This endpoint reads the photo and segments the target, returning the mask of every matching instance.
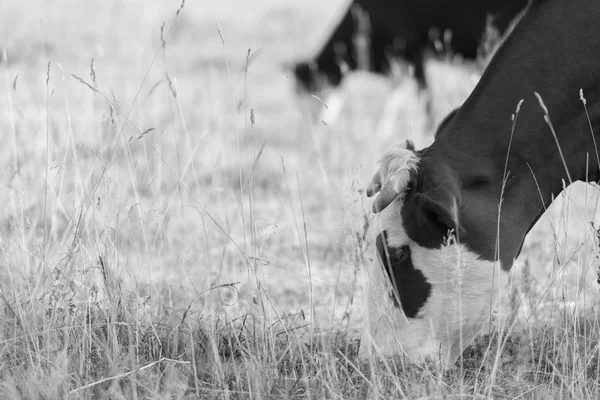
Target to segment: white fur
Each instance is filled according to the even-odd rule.
[[[390,295],[391,283],[376,254],[367,270],[365,293],[367,298],[364,323],[363,340],[360,357],[370,357],[374,348],[376,355],[389,355],[403,352],[417,362],[429,357],[441,361],[447,366],[452,365],[461,353],[492,319],[492,314],[498,301],[500,289],[504,288],[508,275],[498,263],[481,259],[464,245],[451,240],[439,249],[429,249],[419,246],[409,238],[404,229],[401,212],[404,197],[401,193],[380,215],[376,233],[386,230],[388,234],[388,245],[392,247],[410,246],[413,266],[421,271],[431,286],[429,297],[416,318],[407,318],[401,309],[395,306]],[[395,165],[389,170],[402,170],[406,157],[402,157],[399,168]]]

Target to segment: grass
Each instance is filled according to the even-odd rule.
[[[432,362],[418,365],[400,357],[370,362],[357,360],[362,296],[358,275],[371,256],[370,215],[363,193],[381,151],[390,143],[410,136],[425,143],[431,138],[421,100],[411,79],[399,78],[394,98],[389,80],[360,73],[350,76],[342,90],[348,99],[338,115],[322,122],[314,114],[320,103],[315,99],[299,99],[280,63],[308,50],[323,33],[316,30],[335,12],[335,4],[324,6],[315,0],[277,5],[260,0],[241,4],[229,2],[189,2],[175,18],[179,2],[29,2],[4,3],[0,31],[7,57],[1,63],[0,176],[0,293],[4,312],[0,314],[0,398],[445,398],[598,398],[598,357],[597,218],[598,190],[577,183],[558,199],[530,233],[514,269],[505,305],[512,325],[510,336],[484,335],[466,350],[454,369],[445,372]],[[432,61],[427,66],[434,90],[433,115],[438,121],[468,95],[479,71],[476,67]],[[401,105],[396,115],[385,114],[386,103],[394,101]]]

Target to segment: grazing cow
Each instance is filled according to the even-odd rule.
[[[451,50],[467,58],[474,59],[486,27],[488,16],[492,17],[494,25],[501,34],[507,29],[511,20],[527,6],[529,0],[352,0],[341,20],[327,41],[313,60],[298,63],[293,67],[297,81],[304,89],[313,92],[321,88],[325,82],[336,86],[342,81],[344,68],[352,70],[362,67],[377,73],[385,73],[390,69],[389,57],[402,57],[415,67],[415,76],[421,86],[425,85],[423,58],[425,49],[432,44],[430,33],[434,28],[439,32],[451,31],[451,37],[448,44]],[[363,52],[368,52],[367,60],[360,60]]]
[[[378,192],[373,208],[380,213],[376,249],[377,257],[369,268],[367,328],[361,353],[367,356],[374,347],[386,355],[402,350],[412,358],[437,357],[451,365],[489,321],[501,288],[528,232],[565,185],[577,180],[599,181],[600,159],[596,145],[600,140],[600,47],[600,3],[596,0],[534,0],[526,14],[496,53],[473,92],[459,109],[444,121],[432,145],[417,152],[408,142],[385,153],[366,193],[371,196]]]

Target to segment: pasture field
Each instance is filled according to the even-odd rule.
[[[340,1],[243,0],[148,1],[0,0],[0,112],[0,399],[103,398],[461,398],[600,398],[598,255],[598,188],[578,182],[561,194],[529,234],[503,301],[504,335],[485,334],[466,350],[453,369],[445,371],[434,363],[415,364],[401,357],[368,362],[357,360],[362,312],[361,276],[373,256],[370,229],[377,224],[363,190],[375,169],[378,156],[393,142],[412,137],[420,147],[430,142],[435,124],[467,97],[483,67],[431,59],[426,66],[432,88],[432,122],[425,116],[425,100],[409,77],[390,79],[354,72],[340,90],[346,101],[319,114],[319,99],[297,96],[291,76],[280,67],[286,61],[309,54],[324,35]],[[391,103],[401,104],[393,115],[385,111]]]

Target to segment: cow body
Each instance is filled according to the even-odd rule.
[[[298,63],[293,67],[296,77],[301,86],[310,91],[317,91],[325,82],[336,86],[341,82],[343,75],[342,65],[352,70],[359,68],[360,64],[365,68],[377,73],[386,73],[390,67],[390,57],[402,57],[415,67],[415,77],[423,86],[425,82],[423,59],[425,49],[433,44],[429,33],[433,28],[440,32],[450,31],[452,35],[448,43],[450,50],[466,58],[475,59],[479,45],[486,28],[488,16],[492,17],[493,25],[502,33],[506,30],[510,22],[527,4],[529,0],[352,0],[338,25],[314,58],[308,61]],[[368,54],[368,62],[361,62],[356,47],[360,46],[363,35],[369,43],[363,48]],[[362,23],[361,14],[368,19],[368,23]]]
[[[379,242],[386,242],[369,271],[369,326],[364,337],[385,353],[403,350],[413,357],[436,356],[451,364],[489,321],[501,286],[520,251],[526,235],[556,196],[573,180],[600,180],[597,143],[600,139],[595,133],[600,131],[600,6],[596,0],[537,0],[497,52],[473,92],[456,113],[446,120],[431,146],[418,152],[405,145],[386,156],[369,189],[369,195],[380,191],[373,207],[381,209]],[[427,299],[407,300],[407,305],[396,306],[389,296],[391,287],[398,298],[397,270],[418,270],[422,277],[413,283],[429,293]],[[588,99],[589,123],[579,94],[580,88]],[[546,120],[544,106],[548,111],[555,137]],[[363,352],[371,349],[367,342]]]

